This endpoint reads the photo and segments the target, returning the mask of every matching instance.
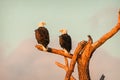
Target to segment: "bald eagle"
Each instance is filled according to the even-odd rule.
[[[44,51],[48,50],[47,49],[47,47],[50,41],[49,37],[49,33],[47,29],[48,28],[46,28],[43,26],[47,24],[44,22],[40,22],[38,26],[39,26],[38,29],[35,30],[35,37],[39,45],[40,44],[42,46]]]
[[[66,53],[69,53],[72,47],[72,41],[70,35],[69,36],[66,29],[61,29],[60,32],[62,33],[59,37],[59,43],[62,48],[63,48]]]

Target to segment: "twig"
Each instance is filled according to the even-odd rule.
[[[68,60],[65,56],[64,58],[65,62],[65,65],[62,64],[58,62],[55,62],[56,65],[61,68],[65,70],[67,74],[68,68],[69,70]],[[72,74],[70,77],[70,80],[76,80],[73,76]]]

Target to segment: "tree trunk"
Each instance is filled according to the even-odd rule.
[[[89,63],[86,65],[85,66],[81,59],[78,59],[77,62],[78,66],[77,64],[78,68],[78,70],[79,80],[90,80],[89,71]]]

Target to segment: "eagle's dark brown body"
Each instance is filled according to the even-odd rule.
[[[41,44],[46,48],[50,41],[49,37],[49,33],[47,29],[48,28],[43,27],[39,27],[39,28],[35,30],[35,36],[38,43],[39,44]]]
[[[59,41],[60,45],[62,48],[67,50],[67,52],[71,52],[70,51],[72,47],[71,37],[67,34],[63,34],[59,36]]]

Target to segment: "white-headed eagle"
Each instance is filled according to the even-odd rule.
[[[69,36],[66,29],[61,29],[60,32],[62,33],[59,37],[59,43],[62,48],[63,48],[66,53],[69,53],[72,48],[72,41],[70,35]]]
[[[35,30],[35,37],[39,45],[40,44],[42,46],[44,51],[48,50],[47,49],[47,47],[50,41],[48,29],[47,31],[47,28],[45,28],[46,23],[44,22],[40,22],[38,26],[38,29]]]

